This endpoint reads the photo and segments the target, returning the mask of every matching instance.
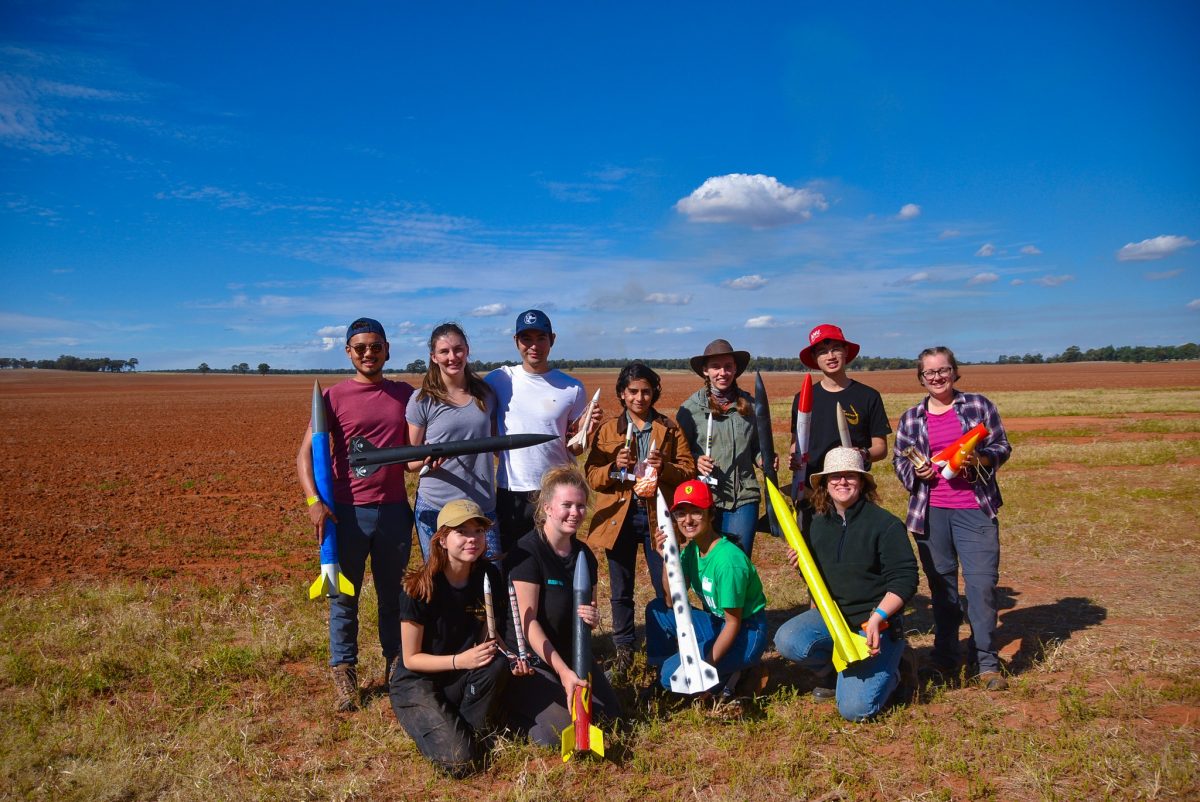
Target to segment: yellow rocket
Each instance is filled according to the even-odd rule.
[[[767,478],[766,483],[771,505],[780,524],[786,541],[797,555],[799,566],[813,601],[832,637],[834,646],[832,658],[835,669],[840,673],[850,664],[869,658],[870,654],[865,637],[852,631],[829,591],[801,534],[795,518],[775,484]]]

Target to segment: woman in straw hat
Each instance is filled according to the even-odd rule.
[[[752,554],[761,492],[755,471],[759,453],[752,396],[737,386],[737,378],[745,371],[750,359],[749,352],[737,350],[725,339],[717,339],[708,344],[702,354],[690,358],[691,369],[704,380],[704,385],[685,401],[678,411],[676,418],[694,457],[700,479],[710,487],[714,502],[713,523],[716,530],[732,537],[749,558]]]
[[[899,683],[899,667],[904,648],[902,609],[917,587],[917,565],[902,521],[879,506],[875,480],[865,469],[860,449],[838,447],[827,452],[822,471],[809,477],[815,514],[808,539],[813,558],[833,598],[852,631],[864,631],[871,657],[846,666],[836,677],[835,689],[832,662],[833,641],[818,609],[813,608],[782,624],[775,637],[776,648],[785,657],[812,671],[818,680],[812,695],[819,699],[837,698],[839,713],[849,721],[864,721],[879,713]],[[789,550],[789,562],[799,564],[795,552]]]

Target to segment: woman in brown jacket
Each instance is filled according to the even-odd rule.
[[[610,578],[615,658],[611,666],[617,671],[625,671],[631,663],[635,644],[634,607],[634,577],[638,546],[642,547],[652,583],[658,598],[665,598],[662,582],[662,558],[654,547],[653,536],[656,526],[656,495],[659,488],[670,499],[676,486],[695,476],[695,462],[677,423],[653,409],[662,392],[659,374],[637,360],[621,370],[615,390],[623,410],[596,430],[585,467],[588,483],[596,491],[596,506],[587,539],[590,548],[605,547]]]

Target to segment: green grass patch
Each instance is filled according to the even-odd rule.
[[[1129,422],[1118,427],[1118,431],[1136,433],[1200,433],[1200,418],[1167,418],[1147,418]]]

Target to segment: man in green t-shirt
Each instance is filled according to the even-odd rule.
[[[726,683],[735,673],[759,664],[767,643],[766,600],[758,573],[746,555],[735,543],[712,528],[712,497],[707,485],[696,479],[677,486],[671,511],[676,532],[685,543],[680,556],[685,583],[703,599],[705,610],[690,608],[696,639],[704,661],[716,667],[721,681]],[[647,660],[659,669],[663,686],[669,689],[671,676],[679,666],[680,658],[675,640],[676,632],[675,613],[664,601],[656,599],[647,606],[646,619]],[[666,536],[660,528],[655,534],[656,547],[663,552]],[[664,568],[663,586],[669,585]]]

